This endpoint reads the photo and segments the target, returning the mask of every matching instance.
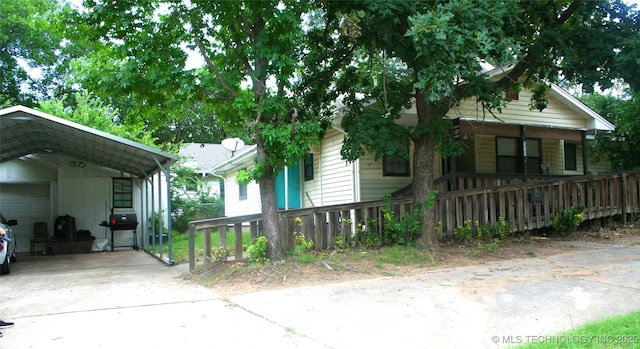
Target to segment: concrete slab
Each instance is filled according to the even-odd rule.
[[[532,341],[604,316],[621,314],[640,309],[640,246],[624,247],[598,244],[582,251],[544,258],[536,258],[426,272],[416,277],[395,278],[389,277],[252,293],[223,299],[211,290],[181,278],[181,274],[187,271],[187,265],[168,267],[143,252],[127,251],[81,255],[29,257],[12,265],[12,273],[0,279],[0,294],[4,296],[0,318],[17,322],[0,340],[0,348],[114,348],[118,346],[168,348],[197,345],[204,346],[311,348],[369,348],[390,347],[431,348],[486,348],[505,347],[516,342]]]

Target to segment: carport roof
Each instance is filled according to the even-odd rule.
[[[162,167],[166,168],[179,159],[177,156],[163,152],[145,145],[129,140],[29,108],[22,106],[16,106],[0,110],[0,163],[30,155],[47,154],[55,154],[64,155],[85,162],[119,171],[141,178],[149,176],[157,172]]]

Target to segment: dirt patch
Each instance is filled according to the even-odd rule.
[[[391,277],[411,276],[425,271],[464,266],[493,263],[499,261],[526,258],[539,258],[562,253],[569,253],[585,249],[578,247],[573,247],[557,242],[572,240],[631,246],[640,244],[640,229],[633,227],[581,230],[570,237],[548,236],[531,236],[510,238],[500,241],[496,247],[487,242],[480,245],[473,241],[457,241],[453,240],[442,242],[438,251],[433,253],[413,248],[409,249],[398,247],[368,250],[355,248],[314,253],[312,258],[307,258],[308,262],[297,256],[291,256],[281,262],[257,266],[249,265],[245,262],[218,262],[197,269],[190,274],[191,278],[204,285],[210,287],[223,296],[228,296],[265,290],[312,285],[384,276]]]

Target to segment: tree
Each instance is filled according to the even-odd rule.
[[[640,81],[637,74],[640,63],[637,59],[638,35],[638,14],[619,1],[519,1],[464,0],[413,2],[411,1],[324,2],[328,18],[341,18],[344,33],[357,43],[363,59],[348,63],[335,86],[350,111],[344,116],[343,127],[348,134],[343,149],[343,156],[350,161],[358,158],[367,150],[379,156],[393,154],[408,157],[408,139],[414,143],[413,170],[414,205],[422,205],[427,199],[433,186],[433,158],[438,149],[446,156],[455,154],[461,150],[452,145],[448,130],[450,124],[445,115],[453,105],[465,98],[477,98],[486,109],[499,111],[506,101],[504,91],[516,91],[524,86],[534,89],[536,97],[531,107],[542,111],[546,105],[544,97],[547,84],[561,77],[590,89],[597,83],[606,88],[613,79],[625,79],[631,86],[637,86]],[[420,227],[423,243],[431,249],[438,248],[433,210],[421,210]],[[499,66],[510,64],[514,68],[499,81],[491,81],[481,73],[483,60]],[[417,112],[417,124],[404,127],[394,122],[399,116],[400,107],[409,105],[414,100]],[[376,100],[375,105],[364,105]]]
[[[118,110],[103,102],[96,96],[86,91],[73,94],[74,103],[71,107],[66,102],[67,96],[63,96],[61,99],[53,99],[46,101],[40,101],[37,109],[49,114],[108,133],[153,147],[157,147],[156,140],[149,133],[145,132],[143,125],[123,125],[118,123],[119,115]]]
[[[64,85],[62,81],[65,71],[64,64],[60,61],[64,58],[61,35],[56,31],[51,29],[49,23],[57,8],[57,2],[53,0],[26,0],[22,1],[4,1],[0,2],[0,58],[0,105],[13,104],[20,104],[32,107],[36,104],[38,99],[49,98],[54,94],[56,88]]]
[[[309,9],[305,2],[256,1],[194,1],[187,3],[180,1],[141,0],[134,3],[87,0],[84,4],[86,10],[72,22],[81,27],[80,33],[96,44],[91,58],[79,63],[84,86],[91,86],[105,94],[134,96],[142,117],[148,121],[176,119],[176,113],[182,112],[181,104],[199,102],[223,124],[223,134],[230,129],[249,129],[250,141],[257,145],[257,161],[255,167],[243,176],[243,180],[255,180],[260,184],[263,230],[269,241],[269,259],[278,260],[284,258],[284,248],[281,240],[275,196],[275,178],[284,165],[290,164],[303,157],[322,132],[322,124],[317,116],[306,113],[299,107],[292,85],[300,66],[304,36],[302,15]],[[185,70],[185,47],[195,50],[205,59],[204,69]]]
[[[640,164],[640,121],[638,117],[640,114],[640,98],[621,98],[610,95],[606,95],[594,93],[583,97],[582,101],[608,120],[613,123],[616,127],[614,131],[610,133],[600,133],[596,135],[595,142],[590,142],[590,152],[596,155],[596,159],[605,159],[610,160],[615,170],[640,170]]]

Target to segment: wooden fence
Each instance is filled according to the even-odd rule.
[[[494,232],[499,218],[503,216],[515,232],[525,232],[550,227],[556,214],[562,210],[579,205],[584,206],[583,220],[620,216],[626,224],[627,215],[640,213],[640,174],[630,173],[617,173],[605,175],[565,177],[545,180],[538,178],[531,182],[506,185],[495,185],[479,188],[442,192],[437,195],[434,208],[439,226],[439,239],[452,238],[457,228],[469,221],[473,227],[482,227],[488,222]],[[362,231],[381,234],[384,224],[383,209],[391,210],[397,218],[412,210],[412,197],[403,197],[390,202],[376,201],[280,211],[280,217],[284,243],[287,249],[293,249],[295,234],[301,234],[314,241],[314,249],[335,248],[336,237],[348,244],[359,236],[355,232]],[[212,260],[211,233],[219,233],[219,246],[226,246],[226,232],[233,230],[235,237],[234,255],[236,259],[243,259],[242,232],[249,229],[252,239],[261,235],[261,214],[219,218],[189,222],[190,269],[195,268],[195,231],[203,231],[204,261]]]

